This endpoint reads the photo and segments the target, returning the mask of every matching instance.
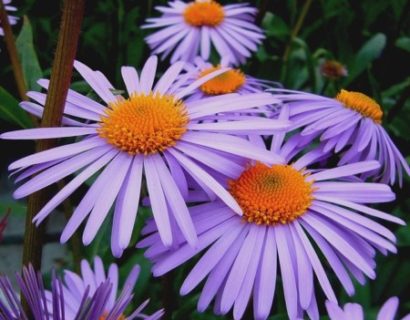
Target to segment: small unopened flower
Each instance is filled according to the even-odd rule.
[[[339,62],[335,60],[326,60],[321,64],[320,69],[320,71],[323,76],[332,80],[336,80],[347,76],[348,72],[345,66]]]
[[[241,210],[232,197],[205,169],[210,167],[222,173],[231,170],[230,161],[224,159],[230,155],[261,161],[280,162],[280,157],[273,157],[265,150],[256,146],[240,136],[264,132],[271,133],[286,130],[290,122],[252,116],[218,117],[217,112],[228,114],[256,107],[274,104],[277,100],[269,93],[230,94],[196,100],[188,99],[202,84],[228,69],[217,70],[188,84],[189,76],[180,76],[185,63],[179,62],[172,65],[154,85],[158,58],[154,56],[147,60],[140,74],[132,67],[125,67],[121,69],[128,95],[124,97],[112,93],[113,87],[101,72],[92,70],[78,61],[73,65],[101,98],[102,103],[71,90],[68,93],[63,120],[64,127],[27,129],[4,133],[0,138],[16,140],[79,137],[76,142],[34,154],[13,162],[8,169],[20,171],[17,182],[31,177],[14,192],[14,198],[22,198],[76,172],[79,173],[47,203],[33,219],[39,225],[56,207],[93,176],[97,177],[75,210],[61,236],[61,241],[66,242],[88,216],[83,235],[83,242],[87,245],[93,240],[113,206],[114,210],[111,238],[111,247],[115,256],[120,256],[130,241],[138,211],[141,186],[144,175],[151,202],[154,217],[158,224],[162,241],[169,246],[173,240],[172,225],[177,225],[190,244],[194,246],[198,239],[184,200],[188,193],[187,179],[193,180],[206,189],[210,199],[220,198],[239,215]],[[27,92],[28,96],[37,102],[21,102],[22,108],[38,116],[42,115],[46,94],[38,92]],[[47,89],[50,82],[46,80],[40,80],[39,84]]]
[[[343,306],[343,308],[338,306],[335,302],[327,301],[326,306],[330,320],[364,320],[367,318],[361,305],[356,303],[348,303]],[[383,305],[377,315],[377,320],[392,320],[396,319],[396,315],[399,304],[399,299],[396,297],[390,297]],[[404,317],[400,320],[410,320],[410,313]]]
[[[245,62],[246,58],[250,57],[251,53],[256,51],[264,36],[261,29],[254,24],[254,16],[258,10],[245,3],[230,4],[224,6],[213,0],[198,0],[187,2],[177,0],[168,2],[168,6],[157,6],[156,9],[162,13],[161,17],[147,19],[147,24],[141,28],[160,28],[161,30],[154,33],[145,39],[155,54],[162,54],[163,59],[172,52],[171,63],[179,60],[192,61],[199,53],[206,61],[210,56],[210,52],[214,46],[220,57],[229,57],[232,63],[236,65]]]
[[[362,175],[363,180],[371,176],[377,181],[393,185],[397,180],[402,185],[403,171],[410,176],[410,169],[407,162],[382,126],[383,111],[381,106],[373,99],[362,93],[353,91],[341,90],[334,99],[304,92],[278,89],[273,89],[275,96],[289,107],[291,120],[295,128],[302,128],[301,135],[304,139],[319,137],[324,146],[326,152],[333,150],[337,153],[343,151],[339,164],[342,165],[367,160],[378,160],[382,166],[378,169],[371,171]]]
[[[190,208],[194,224],[198,232],[198,244],[196,248],[190,247],[182,237],[178,237],[178,242],[172,249],[162,245],[154,223],[148,222],[142,233],[148,236],[137,245],[141,248],[148,248],[144,254],[153,262],[153,276],[160,276],[181,265],[198,254],[202,254],[183,283],[180,292],[184,296],[204,282],[198,302],[198,311],[204,311],[215,299],[214,308],[215,314],[226,314],[233,308],[233,319],[241,319],[252,296],[255,319],[268,319],[275,296],[275,287],[280,284],[283,288],[287,311],[290,319],[301,319],[305,310],[311,319],[319,319],[315,290],[315,277],[328,300],[338,302],[328,276],[334,274],[349,295],[353,295],[355,290],[352,278],[364,285],[367,276],[374,280],[376,263],[374,258],[377,251],[383,253],[396,252],[395,235],[372,217],[404,225],[402,220],[394,216],[372,208],[368,204],[393,201],[395,197],[389,186],[384,184],[359,182],[354,176],[380,167],[377,161],[364,161],[328,169],[317,170],[309,169],[311,164],[322,160],[328,156],[322,149],[315,149],[299,157],[294,157],[300,150],[297,145],[304,140],[296,135],[283,144],[284,135],[279,134],[272,137],[271,154],[278,154],[287,160],[282,164],[253,163],[246,166],[238,165],[232,168],[232,175],[227,181],[227,188],[242,209],[244,216],[238,216],[221,201],[207,202]],[[280,117],[286,117],[290,110],[285,106],[281,111]],[[254,144],[264,143],[254,138]],[[195,195],[195,202],[201,197]],[[325,270],[325,264],[331,268]]]
[[[5,5],[5,10],[9,12],[13,12],[17,10],[17,8],[13,6],[10,5],[12,1],[13,0],[3,0],[3,4]],[[8,19],[11,26],[12,25],[16,24],[19,18],[15,16],[11,15],[8,15]],[[0,24],[0,36],[4,36],[4,31],[1,27],[1,22]]]

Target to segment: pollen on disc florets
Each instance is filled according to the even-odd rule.
[[[357,112],[361,114],[366,117],[370,118],[376,122],[380,124],[383,116],[383,112],[380,105],[374,100],[368,96],[359,92],[349,91],[343,89],[336,95],[336,100],[340,101],[344,106]]]
[[[106,320],[109,314],[107,313],[109,312],[105,312],[99,319],[100,320]],[[124,315],[120,315],[117,319],[118,320],[126,320],[126,317]]]
[[[246,169],[238,179],[229,181],[229,190],[240,206],[243,211],[243,217],[247,222],[266,225],[286,224],[296,219],[305,213],[311,204],[313,199],[312,192],[312,182],[306,182],[304,173],[297,170],[289,165],[279,165],[267,166],[261,163],[257,164]]]
[[[218,3],[212,0],[206,0],[198,1],[190,3],[186,8],[183,14],[186,23],[193,26],[198,27],[205,26],[214,27],[219,25],[224,19],[225,15],[223,7]]]
[[[246,78],[244,74],[238,69],[231,69],[209,80],[200,86],[200,90],[205,93],[209,95],[217,95],[231,93],[235,92],[245,84]],[[199,76],[200,78],[220,69],[222,67],[218,66],[216,67],[211,67],[202,71]]]
[[[177,142],[187,130],[188,118],[186,108],[183,102],[174,98],[172,95],[162,95],[150,93],[151,94],[139,94],[131,95],[129,99],[123,99],[109,105],[105,114],[101,119],[101,125],[98,131],[100,136],[119,149],[132,155],[141,154],[147,155],[163,151],[168,148],[175,145]]]

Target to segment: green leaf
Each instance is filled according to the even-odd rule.
[[[267,12],[264,17],[262,22],[262,26],[264,27],[266,34],[269,37],[274,37],[282,40],[286,40],[290,33],[289,27],[287,25],[283,19],[278,16],[277,16],[270,12]]]
[[[398,39],[397,39],[395,43],[396,47],[397,47],[404,50],[408,52],[410,52],[410,37],[402,37]]]
[[[13,96],[0,86],[0,118],[12,123],[19,125],[20,127],[27,128],[31,127],[32,125],[31,121],[28,115],[24,110],[20,108],[19,103]]]
[[[376,58],[378,58],[385,47],[386,43],[386,37],[383,33],[378,33],[366,42],[359,51],[351,64],[348,69],[349,73],[349,76],[343,85],[346,86],[349,84],[359,76],[360,76],[362,72],[366,70]]]
[[[42,72],[33,43],[33,34],[31,25],[29,19],[24,15],[23,25],[19,35],[16,40],[16,45],[19,55],[22,66],[24,78],[27,86],[27,90],[39,90],[41,89],[37,82],[38,79],[42,78]]]

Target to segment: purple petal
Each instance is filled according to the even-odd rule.
[[[155,219],[160,237],[165,246],[170,246],[172,243],[172,236],[170,219],[166,201],[165,196],[163,190],[161,186],[161,181],[152,158],[150,157],[144,157],[144,164],[145,170],[146,180],[148,191],[150,197],[153,214]]]
[[[74,127],[56,127],[54,128],[40,128],[26,129],[7,132],[0,135],[0,139],[17,140],[23,140],[46,139],[69,137],[96,134],[96,128]]]
[[[105,140],[102,139],[96,136],[89,139],[82,140],[82,141],[54,148],[34,154],[28,156],[18,160],[10,164],[8,169],[12,170],[32,165],[55,160],[71,156],[96,147],[101,146],[106,144]]]
[[[118,156],[109,168],[109,174],[107,171],[107,175],[111,175],[110,183],[100,190],[100,196],[95,200],[95,205],[91,212],[83,233],[83,242],[86,246],[93,240],[106,217],[117,196],[122,184],[123,184],[129,167],[132,161],[132,157],[125,153],[120,153]]]

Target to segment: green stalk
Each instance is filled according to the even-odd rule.
[[[55,55],[52,68],[49,90],[45,104],[43,117],[41,121],[41,127],[60,127],[66,98],[72,75],[73,62],[76,54],[78,41],[84,12],[84,0],[65,0],[63,4],[63,12],[62,17]],[[45,203],[47,197],[47,189],[43,189],[31,195],[28,200],[23,255],[23,265],[27,265],[31,263],[35,269],[39,270],[41,267],[42,249],[43,245],[42,240],[44,228],[37,228],[33,225],[32,220]],[[43,151],[53,147],[57,144],[55,140],[40,140],[37,146],[37,151]]]
[[[14,37],[11,26],[9,22],[7,14],[3,0],[0,0],[0,24],[3,29],[4,33],[4,38],[6,45],[7,50],[10,58],[12,69],[16,83],[19,95],[22,100],[28,100],[28,97],[26,95],[26,85],[22,69],[17,50]]]

